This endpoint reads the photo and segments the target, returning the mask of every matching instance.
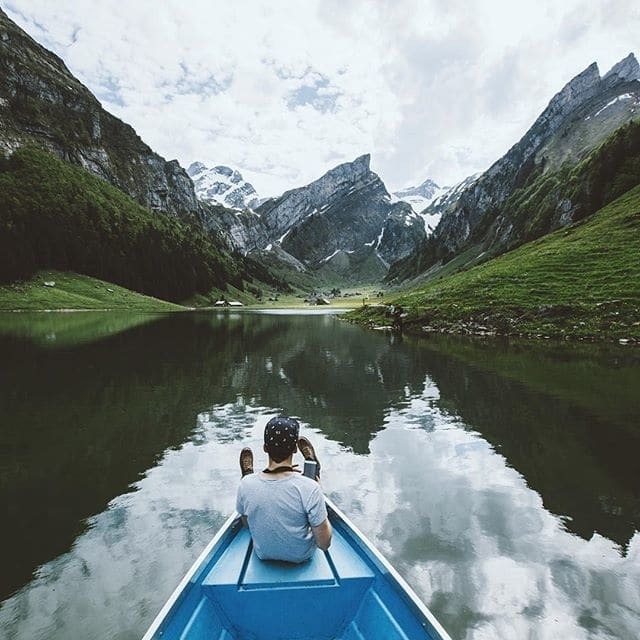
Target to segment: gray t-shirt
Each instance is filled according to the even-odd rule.
[[[319,526],[328,517],[323,494],[318,483],[297,473],[275,479],[269,478],[262,473],[246,475],[241,481],[237,493],[236,510],[247,517],[255,551],[260,559],[285,560],[291,562],[302,562],[311,556],[316,547],[310,526]]]

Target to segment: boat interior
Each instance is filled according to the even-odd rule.
[[[404,640],[411,638],[439,638],[429,630],[429,623],[418,615],[412,601],[358,545],[339,521],[334,523],[334,536],[328,553],[317,550],[310,560],[302,564],[260,560],[254,552],[249,531],[238,521],[228,533],[231,541],[218,550],[194,576],[173,616],[169,617],[154,637],[187,640],[213,639],[218,640]]]

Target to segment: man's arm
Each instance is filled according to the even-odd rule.
[[[316,544],[321,550],[326,551],[330,547],[332,536],[332,528],[327,517],[319,526],[311,527],[314,538]]]

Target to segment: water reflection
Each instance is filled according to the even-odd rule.
[[[325,462],[325,489],[392,560],[455,637],[477,640],[487,638],[631,638],[640,626],[640,549],[637,487],[630,464],[638,455],[637,431],[627,417],[637,410],[638,397],[627,389],[638,380],[638,364],[622,355],[566,353],[455,341],[402,342],[346,325],[332,316],[249,315],[177,315],[63,348],[45,350],[31,340],[0,339],[2,415],[9,418],[0,431],[0,493],[4,522],[13,522],[1,532],[3,594],[25,585],[0,608],[0,638],[138,638],[194,558],[233,507],[239,449],[247,444],[261,451],[260,435],[266,420],[282,411],[299,416]],[[599,403],[592,390],[605,374],[610,395]]]
[[[587,541],[568,533],[561,519],[544,510],[540,496],[529,488],[524,480],[486,441],[451,418],[440,415],[437,405],[416,401],[411,408],[389,415],[386,428],[372,443],[372,469],[360,464],[356,473],[341,476],[340,499],[345,510],[349,511],[433,609],[454,638],[634,638],[640,623],[640,534],[633,535],[626,556],[617,545],[597,534]],[[427,433],[406,428],[406,423],[431,411],[437,428]],[[359,484],[366,485],[365,498]]]
[[[640,360],[637,354],[619,350],[577,349],[568,345],[526,347],[504,343],[442,339],[420,342],[419,348],[429,350],[429,371],[441,393],[440,407],[457,415],[482,433],[527,480],[528,484],[542,495],[547,509],[566,516],[567,527],[587,539],[597,532],[625,546],[640,524],[640,486],[637,481],[637,460],[640,453],[640,430],[637,419],[640,412]]]
[[[121,332],[122,323],[114,322],[117,333],[88,344],[76,343],[73,348],[41,349],[37,341],[0,337],[3,366],[0,375],[0,413],[7,418],[0,435],[1,501],[4,519],[13,523],[2,531],[0,597],[5,597],[25,582],[38,564],[66,550],[83,528],[85,518],[103,509],[111,498],[124,492],[167,448],[176,447],[192,436],[197,437],[199,413],[205,421],[207,408],[218,404],[265,405],[298,416],[359,453],[366,453],[372,433],[379,429],[388,406],[403,400],[408,383],[398,369],[420,376],[411,355],[391,349],[385,340],[372,340],[370,334],[343,324],[333,316],[301,317],[197,314],[188,316],[179,314]],[[228,427],[229,416],[224,416],[225,439],[242,438],[243,432]],[[66,318],[51,318],[63,325]],[[45,523],[47,535],[41,533]]]
[[[156,313],[122,312],[117,313],[87,311],[89,312],[72,312],[48,313],[44,312],[8,313],[0,313],[0,335],[27,338],[41,347],[64,348],[96,341],[161,318],[163,314]]]

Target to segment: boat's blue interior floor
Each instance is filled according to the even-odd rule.
[[[357,553],[338,527],[334,527],[333,541],[329,552],[317,551],[310,561],[299,565],[260,560],[253,550],[248,529],[239,530],[228,546],[197,575],[177,614],[163,631],[161,638],[188,640],[215,639],[219,640],[246,639],[275,640],[406,640],[410,638],[430,638],[425,629],[409,611],[406,600],[364,556]]]

